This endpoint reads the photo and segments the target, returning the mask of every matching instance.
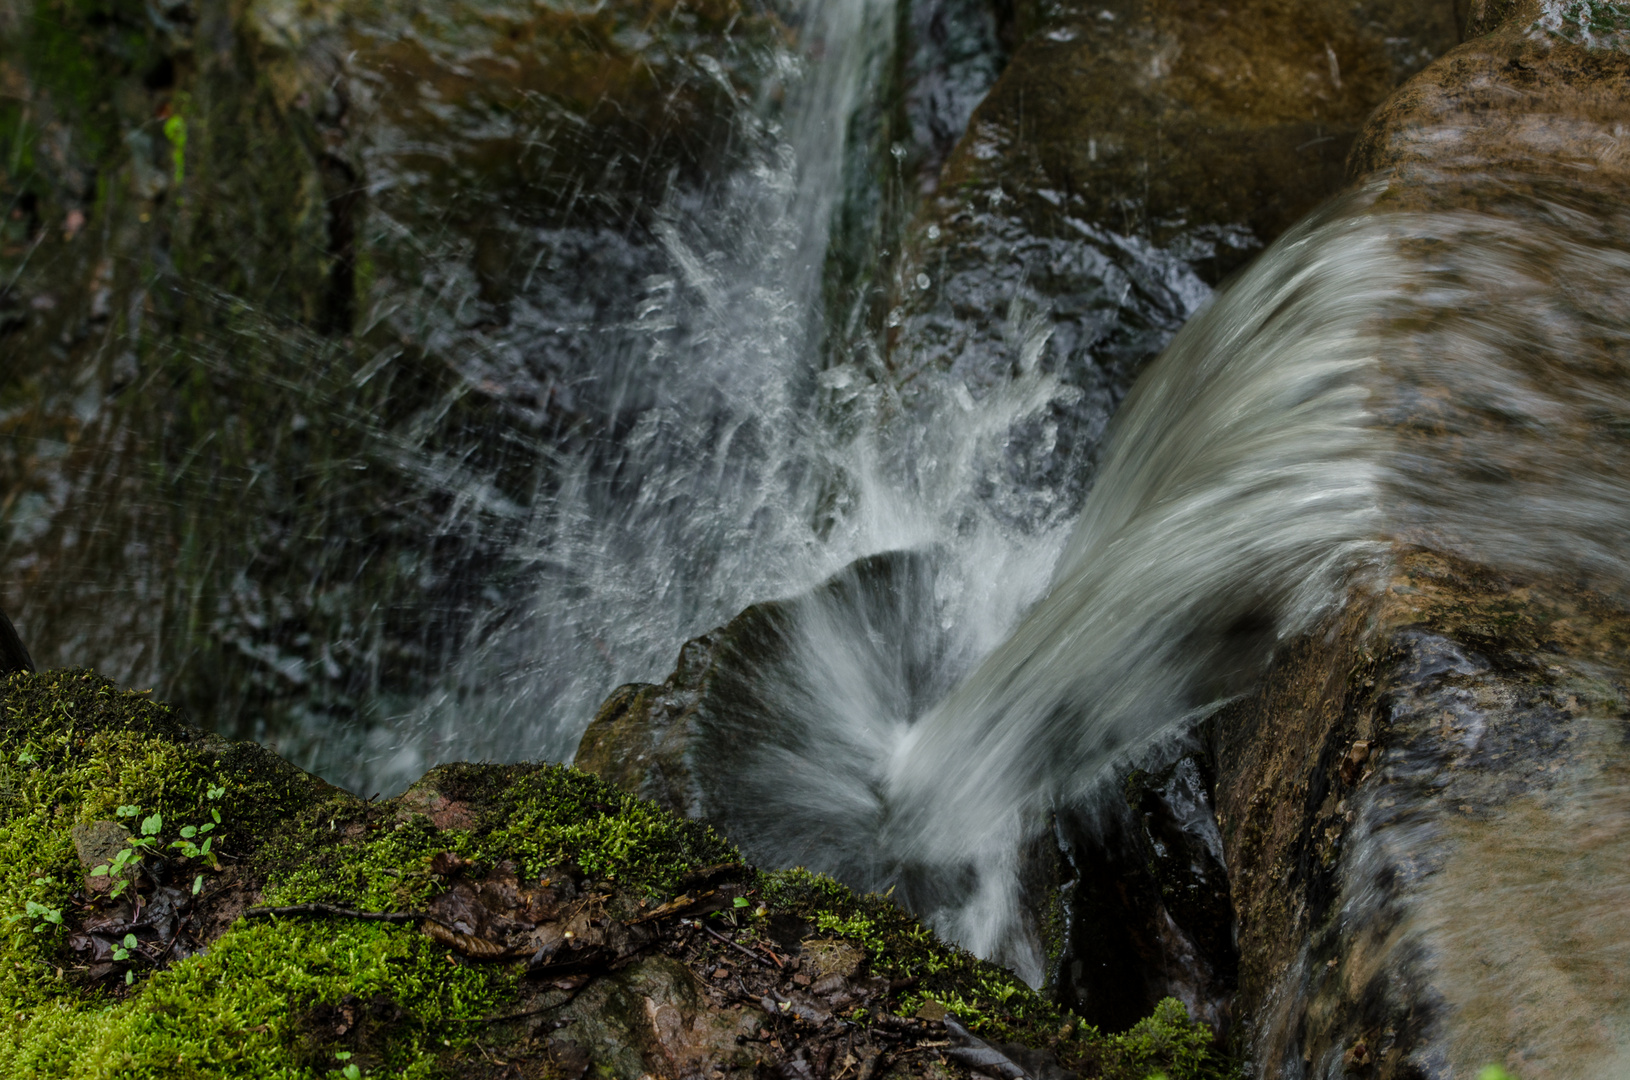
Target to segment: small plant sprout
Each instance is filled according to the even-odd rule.
[[[137,937],[133,934],[126,934],[121,944],[115,947],[112,952],[112,958],[116,961],[125,961],[138,946]]]
[[[7,917],[5,921],[8,925],[24,919],[32,921],[32,929],[34,933],[41,933],[62,925],[62,910],[29,899],[25,905],[25,911]]]

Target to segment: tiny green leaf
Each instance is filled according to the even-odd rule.
[[[101,864],[90,869],[90,876],[107,876],[111,873],[109,866],[105,864]]]
[[[203,883],[203,875],[196,875],[192,888],[193,895],[197,895],[201,890]]]
[[[180,836],[187,839],[191,839],[198,834],[198,829],[194,826],[188,825],[182,827],[179,831]]]
[[[155,836],[161,831],[163,822],[162,816],[156,813],[142,820],[141,827],[141,831],[144,836]]]

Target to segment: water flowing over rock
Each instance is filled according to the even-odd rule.
[[[1007,459],[994,468],[985,488],[998,513],[1030,527],[1076,514],[1097,470],[1104,428],[1141,369],[1225,277],[1344,185],[1344,158],[1366,115],[1395,85],[1455,43],[1449,4],[1181,3],[1141,2],[1044,7],[1001,78],[976,111],[925,205],[908,227],[880,320],[887,339],[880,364],[907,412],[933,407],[942,394],[996,395],[1035,372],[1052,373],[1062,385],[1014,434]],[[947,455],[935,427],[900,424],[928,464]]]
[[[687,815],[711,820],[765,865],[803,864],[900,899],[941,931],[1102,1024],[1127,1025],[1173,995],[1272,1077],[1450,1078],[1501,1061],[1525,1079],[1620,1076],[1630,1055],[1625,916],[1625,609],[1630,600],[1630,223],[1623,143],[1630,120],[1630,12],[1605,0],[1474,0],[1461,4],[1128,0],[1090,7],[942,0],[626,0],[584,7],[499,1],[455,13],[422,3],[0,3],[0,346],[0,521],[7,604],[50,664],[93,660],[126,681],[163,683],[230,732],[281,737],[289,753],[365,790],[396,790],[443,757],[567,757]],[[687,978],[660,965],[599,999],[633,1041],[642,994],[676,1061],[728,1053],[677,1004]],[[396,804],[447,832],[471,828],[470,800],[426,782]],[[963,1063],[1024,1072],[1014,1053],[937,1017]],[[121,908],[76,939],[100,963],[113,963]],[[33,664],[0,616],[0,674]],[[796,992],[752,1009],[832,1021]],[[164,881],[166,920],[188,903],[181,883]]]
[[[805,845],[861,880],[942,883],[916,895],[942,928],[1067,991],[1038,953],[1051,942],[1032,881],[1036,841],[1063,824],[1107,850],[1098,873],[1145,881],[1122,869],[1163,844],[1152,823],[1190,820],[1172,811],[1127,818],[1148,792],[1176,782],[1183,755],[1158,760],[1155,786],[1104,796],[1175,731],[1192,729],[1201,746],[1190,759],[1221,828],[1184,863],[1195,884],[1223,868],[1237,921],[1238,992],[1230,1011],[1264,1076],[1452,1076],[1498,1062],[1525,1076],[1616,1076],[1622,1069],[1622,844],[1617,827],[1623,758],[1621,626],[1630,575],[1621,546],[1630,518],[1623,447],[1630,263],[1619,145],[1630,95],[1618,17],[1578,3],[1504,9],[1499,28],[1448,53],[1390,99],[1354,146],[1355,188],[1276,243],[1185,327],[1128,397],[1047,596],[951,695],[897,727],[897,742],[858,753],[836,736],[827,749],[872,763],[839,795],[877,829],[852,840],[817,829]],[[1230,936],[1157,883],[1183,948],[1145,948],[1130,970]],[[1078,941],[1076,957],[1139,954],[1137,926]],[[1227,1009],[1229,949],[1215,946],[1213,1000]],[[780,802],[795,816],[811,804],[792,767]],[[1110,911],[1101,894],[1064,910]]]

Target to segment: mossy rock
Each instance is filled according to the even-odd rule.
[[[320,781],[254,744],[232,743],[190,727],[175,709],[83,670],[11,674],[0,685],[0,1041],[0,1075],[50,1077],[435,1077],[680,1076],[724,1068],[832,1069],[840,1043],[875,1075],[967,1075],[969,1050],[1061,1063],[1086,1076],[1141,1078],[1158,1067],[1175,1078],[1226,1075],[1205,1031],[1172,1002],[1126,1035],[1106,1036],[1059,1012],[1003,971],[944,944],[882,896],[862,896],[807,872],[755,873],[720,835],[568,767],[454,764],[436,769],[399,799],[367,802]],[[75,827],[116,820],[154,841],[127,892],[178,914],[167,943],[147,916],[129,919],[134,946],[86,963],[85,941],[126,931],[96,923],[115,901],[88,891],[75,844]],[[552,958],[544,963],[494,944],[522,924],[518,896],[557,907]],[[447,915],[457,904],[487,905],[476,930]],[[417,912],[396,923],[357,918],[357,914]],[[966,1021],[969,1035],[920,1014]],[[258,911],[303,906],[301,913],[261,916]],[[946,1055],[902,1052],[923,1043]],[[195,851],[206,832],[214,849]]]

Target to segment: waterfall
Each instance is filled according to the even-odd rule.
[[[1142,377],[1115,420],[1106,460],[1042,597],[962,681],[917,716],[885,684],[900,677],[881,638],[912,635],[913,605],[897,602],[893,624],[843,613],[832,596],[804,605],[793,633],[792,657],[774,673],[775,720],[745,732],[717,719],[705,733],[706,750],[751,737],[716,773],[702,765],[708,815],[740,826],[752,856],[770,863],[804,863],[872,889],[889,887],[951,937],[1038,980],[1042,961],[1024,926],[1021,855],[1053,807],[1078,801],[1125,755],[1252,687],[1278,644],[1307,632],[1351,594],[1380,588],[1396,547],[1418,543],[1505,571],[1559,573],[1622,596],[1630,571],[1622,540],[1630,529],[1630,467],[1621,427],[1630,419],[1630,329],[1621,304],[1630,291],[1630,214],[1571,193],[1512,194],[1479,210],[1410,211],[1389,205],[1378,183],[1344,198],[1285,236],[1187,325]]]
[[[975,396],[958,376],[930,371],[916,379],[909,410],[885,370],[835,345],[824,280],[835,219],[858,183],[853,174],[877,147],[863,144],[890,77],[897,15],[893,0],[808,0],[792,19],[799,42],[778,58],[786,100],[742,100],[736,123],[749,160],[704,196],[673,190],[657,214],[660,272],[646,276],[635,322],[606,329],[577,372],[578,408],[603,412],[597,435],[568,445],[544,447],[553,487],[539,498],[511,552],[509,577],[525,598],[492,607],[503,621],[479,622],[446,686],[406,715],[372,730],[360,748],[330,734],[316,769],[360,791],[399,789],[437,761],[459,758],[569,759],[597,704],[619,683],[663,677],[683,640],[723,623],[749,604],[805,591],[856,559],[889,550],[936,548],[945,554],[934,577],[934,623],[951,638],[941,680],[946,683],[991,649],[1042,591],[1070,527],[1072,503],[1043,492],[1050,515],[1014,514],[1004,501],[1024,502],[1001,473],[1015,431],[1080,393],[1047,355],[1048,315],[1016,295],[1004,305],[1015,377]],[[1175,328],[1210,292],[1179,257],[1084,226],[1082,250],[1101,264],[1107,321],[1125,309]],[[840,513],[828,507],[835,488],[846,492]],[[877,167],[897,168],[891,147]]]

